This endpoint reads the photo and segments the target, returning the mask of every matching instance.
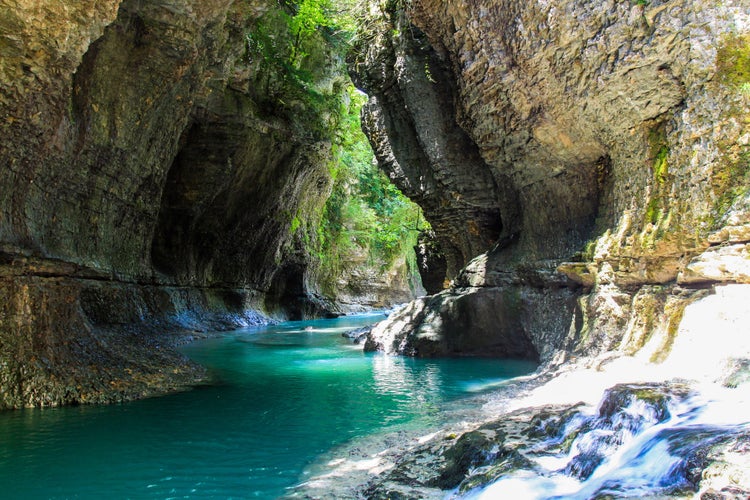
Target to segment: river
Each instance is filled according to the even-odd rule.
[[[340,335],[344,331],[384,319],[379,313],[328,320],[284,323],[268,327],[240,330],[189,344],[182,349],[187,356],[209,368],[214,383],[181,393],[118,405],[19,410],[0,413],[0,484],[4,493],[16,498],[249,498],[276,498],[300,481],[301,472],[320,455],[350,440],[400,428],[427,428],[440,424],[443,406],[470,397],[509,378],[531,372],[536,368],[529,362],[467,359],[419,360],[367,354]]]

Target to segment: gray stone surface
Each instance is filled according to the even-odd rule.
[[[749,140],[746,117],[750,106],[745,72],[733,69],[747,57],[748,2],[712,3],[673,0],[644,3],[610,1],[530,2],[423,1],[383,14],[381,36],[373,39],[355,67],[364,86],[372,91],[368,132],[385,171],[423,207],[451,261],[448,277],[454,279],[453,289],[431,302],[430,314],[401,324],[397,338],[418,337],[425,328],[436,338],[450,337],[449,331],[421,320],[443,315],[470,294],[487,297],[481,309],[493,316],[502,303],[491,299],[534,287],[536,296],[525,310],[532,316],[564,287],[579,288],[578,306],[558,309],[552,324],[514,329],[520,339],[546,339],[535,344],[549,361],[556,351],[597,355],[657,331],[675,331],[685,305],[701,294],[699,288],[745,280]],[[459,217],[441,218],[454,202],[431,202],[427,195],[435,191],[460,193],[463,189],[483,196],[468,202],[475,210],[461,210]],[[449,245],[476,227],[493,238],[482,251],[479,244]],[[465,133],[461,141],[439,140],[435,129],[455,131],[458,125]],[[524,321],[512,310],[502,323],[516,326]],[[451,189],[431,189],[432,178]],[[475,209],[494,206],[492,214]],[[370,344],[391,345],[387,338]],[[433,143],[445,148],[436,155]],[[638,350],[638,341],[624,350]],[[737,245],[717,249],[728,241]]]

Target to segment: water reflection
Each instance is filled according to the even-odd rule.
[[[284,324],[265,329],[251,328],[187,345],[183,351],[214,374],[215,384],[180,394],[115,406],[67,408],[0,413],[0,484],[12,484],[17,498],[100,498],[105,495],[119,497],[160,498],[180,496],[275,498],[296,482],[304,467],[321,454],[347,440],[383,431],[390,426],[417,426],[439,418],[440,409],[447,402],[467,395],[466,387],[473,379],[492,380],[528,372],[533,366],[515,366],[487,360],[457,360],[425,361],[367,354],[340,335],[345,331],[383,318],[377,317]]]

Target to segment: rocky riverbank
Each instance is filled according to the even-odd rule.
[[[747,285],[730,285],[687,307],[679,334],[668,356],[655,363],[651,357],[658,340],[634,356],[608,354],[597,359],[583,358],[552,368],[547,364],[533,376],[512,380],[482,396],[443,408],[444,425],[429,429],[403,429],[364,440],[356,440],[326,455],[301,478],[302,484],[290,492],[289,498],[494,498],[510,496],[522,498],[599,498],[639,496],[665,498],[733,499],[746,497],[750,491],[750,436],[748,386],[750,382],[750,343],[742,328],[750,318],[739,305],[744,299]],[[717,314],[717,301],[732,307],[734,315]]]

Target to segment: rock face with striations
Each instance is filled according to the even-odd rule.
[[[433,229],[452,289],[413,303],[370,335],[368,347],[418,355],[477,354],[561,361],[571,355],[648,350],[659,360],[671,346],[686,309],[730,282],[733,296],[749,286],[750,199],[748,195],[749,25],[747,2],[631,1],[498,2],[420,0],[393,3],[351,64],[356,81],[372,95],[363,120],[381,166],[406,194],[421,205]],[[195,383],[203,374],[170,349],[192,331],[262,321],[250,308],[298,319],[324,309],[307,249],[332,180],[326,166],[332,150],[324,132],[333,118],[309,105],[301,91],[311,88],[319,95],[336,96],[344,90],[343,62],[321,44],[304,48],[310,81],[295,87],[252,36],[260,18],[279,6],[267,0],[41,2],[0,0],[0,407],[121,400]],[[278,38],[272,16],[263,20],[269,44]]]
[[[748,52],[750,23],[746,2],[649,1],[484,2],[419,0],[400,10],[395,3],[380,21],[383,29],[357,61],[358,80],[372,96],[364,118],[384,171],[423,208],[455,272],[452,289],[414,303],[373,331],[368,341],[369,348],[423,355],[481,352],[560,360],[572,354],[595,354],[613,350],[631,354],[651,341],[655,359],[667,352],[686,306],[725,283],[748,283],[748,197],[750,152]],[[486,240],[472,239],[474,227]],[[532,344],[532,350],[508,348]]]
[[[0,408],[128,399],[196,383],[205,375],[171,349],[198,330],[218,329],[269,320],[249,310],[296,318],[319,314],[328,307],[310,273],[309,239],[298,226],[315,228],[332,183],[327,163],[332,159],[327,130],[333,118],[304,105],[302,93],[250,43],[262,15],[266,33],[282,39],[276,2],[217,0],[202,1],[0,2],[0,11]],[[321,95],[339,98],[348,82],[343,60],[322,43],[304,48],[308,56],[300,65],[311,76],[308,85]]]

